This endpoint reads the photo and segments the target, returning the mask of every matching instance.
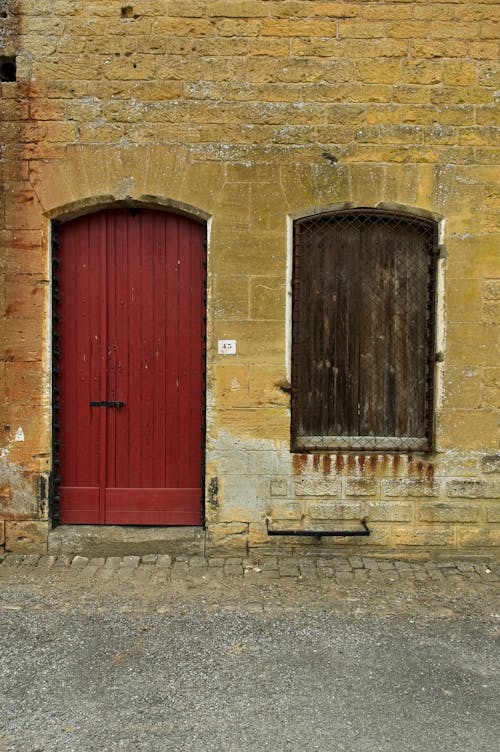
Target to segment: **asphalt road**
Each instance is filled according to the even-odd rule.
[[[1,582],[4,593],[0,610],[0,752],[170,752],[241,752],[248,750],[347,752],[494,752],[500,738],[498,620],[493,613],[431,616],[428,601],[424,616],[412,615],[391,612],[389,595],[384,615],[371,615],[369,600],[381,594],[365,590],[362,609],[356,607],[357,598],[339,594],[348,606],[341,610],[325,600],[325,608],[309,607],[295,587],[265,592],[266,603],[278,596],[282,608],[261,610],[258,595],[236,597],[243,584],[233,586],[227,601],[221,589],[210,599],[206,584],[192,590],[169,590],[168,583],[162,598],[140,587],[74,581],[60,582],[39,580]]]

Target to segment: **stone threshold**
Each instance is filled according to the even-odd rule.
[[[194,556],[203,556],[205,549],[205,530],[201,527],[170,527],[91,525],[61,525],[50,531],[48,538],[48,554],[54,556],[83,556],[87,557],[112,556],[141,556],[151,554],[160,554]]]

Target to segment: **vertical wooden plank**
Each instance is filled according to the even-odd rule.
[[[115,230],[114,237],[116,262],[115,263],[115,283],[116,297],[115,320],[116,366],[116,390],[114,399],[125,402],[125,407],[115,411],[116,439],[112,458],[115,466],[115,487],[128,487],[130,482],[131,450],[131,432],[130,417],[136,408],[131,404],[130,381],[129,377],[131,373],[130,358],[130,300],[131,296],[130,283],[131,272],[129,258],[130,254],[128,234],[128,225],[125,212],[120,210],[113,213]]]
[[[82,219],[82,233],[84,232],[86,246],[85,253],[88,260],[87,297],[86,346],[85,357],[89,362],[91,383],[89,390],[81,407],[87,417],[77,424],[79,431],[86,432],[90,448],[89,459],[89,483],[90,487],[99,486],[100,480],[99,474],[100,448],[99,438],[101,417],[99,413],[89,407],[89,401],[101,399],[102,383],[101,365],[100,361],[103,344],[99,306],[101,292],[102,278],[100,272],[99,244],[95,238],[98,224],[95,220],[86,222]],[[90,422],[90,427],[87,431],[88,422]]]
[[[153,355],[154,340],[155,310],[157,303],[156,291],[157,285],[155,278],[153,264],[153,214],[147,210],[143,210],[134,216],[129,214],[128,219],[129,225],[139,225],[141,295],[140,300],[141,314],[139,340],[140,356],[140,369],[138,374],[140,395],[140,437],[141,447],[140,486],[145,488],[154,487],[154,475],[153,471],[155,450],[154,443],[154,371],[155,359]]]
[[[105,240],[105,250],[107,262],[106,275],[102,280],[106,290],[106,329],[104,333],[106,358],[106,381],[101,391],[101,400],[116,400],[116,394],[117,327],[116,286],[116,278],[118,262],[116,256],[116,229],[117,217],[115,212],[108,212],[101,215]],[[116,471],[115,452],[107,449],[116,445],[116,411],[111,409],[100,409],[102,419],[106,421],[107,446],[105,447],[106,461],[106,469],[104,481],[104,489],[115,485],[116,479]]]
[[[127,241],[128,261],[128,313],[129,363],[129,399],[127,407],[129,416],[128,429],[128,446],[127,461],[129,468],[129,486],[141,488],[141,468],[143,457],[141,437],[141,365],[142,299],[142,283],[140,245],[140,225],[137,221],[126,225],[128,229]]]
[[[386,394],[385,387],[388,375],[385,354],[392,335],[387,317],[388,293],[390,289],[390,250],[386,248],[384,230],[383,226],[378,228],[374,222],[370,220],[363,223],[361,242],[361,268],[362,272],[361,293],[360,346],[360,375],[359,408],[360,413],[359,436],[382,436],[386,434],[382,427],[386,408],[385,399]]]
[[[62,511],[64,515],[64,486],[75,486],[78,481],[78,443],[76,435],[72,434],[70,426],[77,424],[78,395],[78,375],[77,371],[78,353],[78,339],[77,284],[76,241],[75,233],[68,232],[67,226],[62,225],[60,232],[60,320],[59,328],[60,336],[60,376],[58,383],[60,390],[60,412],[59,416],[61,441],[60,455],[61,463],[60,473],[62,481]]]
[[[100,293],[94,279],[94,258],[92,241],[94,226],[86,217],[63,226],[60,233],[60,256],[61,260],[60,299],[61,320],[59,325],[61,350],[59,386],[61,397],[61,412],[59,416],[61,438],[60,467],[62,479],[61,492],[61,521],[66,523],[87,521],[98,522],[99,492],[99,418],[93,415],[89,403],[100,383],[99,340],[95,341],[99,327],[95,328],[95,312]],[[97,373],[94,365],[97,350]]]
[[[178,414],[178,390],[177,385],[179,377],[178,350],[178,332],[177,313],[179,305],[178,262],[178,217],[169,215],[166,226],[166,350],[165,354],[167,379],[165,392],[166,410],[166,444],[165,451],[166,483],[167,487],[177,487],[178,481],[179,447],[177,439],[179,429]]]
[[[394,436],[411,436],[410,421],[410,412],[414,409],[411,385],[412,379],[412,362],[413,349],[410,324],[412,297],[412,251],[407,232],[404,232],[404,226],[396,229],[398,234],[395,267],[394,329],[396,342],[395,377],[396,386]]]
[[[153,381],[154,397],[153,424],[154,454],[154,487],[162,488],[166,487],[165,449],[166,445],[166,414],[165,385],[167,377],[166,347],[166,216],[161,213],[154,213],[152,217],[153,225],[153,254],[155,293],[154,318],[154,345],[153,349],[154,365]]]
[[[101,343],[100,354],[100,361],[101,371],[100,375],[101,393],[107,394],[107,320],[108,316],[107,285],[107,241],[106,232],[107,224],[105,215],[99,214],[90,220],[96,227],[96,236],[92,243],[92,247],[96,249],[100,262],[100,294],[99,301],[100,323],[100,339]],[[99,523],[104,524],[106,520],[105,495],[107,467],[107,457],[108,419],[106,411],[98,408],[92,408],[92,410],[98,409],[100,422],[99,444],[100,448],[99,465]],[[106,399],[106,395],[99,398]]]
[[[332,229],[332,267],[331,271],[332,283],[330,295],[332,299],[331,316],[334,322],[333,327],[334,344],[332,362],[332,384],[335,396],[334,410],[329,431],[334,435],[346,436],[357,435],[359,431],[358,398],[359,382],[359,319],[362,303],[359,286],[360,274],[360,223],[349,217],[338,221]]]
[[[204,229],[199,223],[191,222],[189,230],[190,237],[191,271],[191,315],[190,328],[191,336],[190,371],[191,375],[190,420],[190,453],[192,460],[189,467],[188,486],[200,488],[200,505],[201,503],[201,489],[202,455],[204,420],[203,414],[204,406],[204,346],[205,342],[204,291],[204,259],[205,255],[204,242]]]
[[[179,486],[189,486],[192,473],[190,466],[192,456],[191,451],[191,435],[192,431],[190,402],[193,397],[192,348],[193,350],[191,324],[193,315],[199,315],[198,309],[195,314],[193,309],[197,302],[193,297],[192,281],[193,249],[191,244],[190,225],[184,217],[178,217],[178,284],[179,288],[178,307],[178,371],[177,394],[178,428],[178,482]]]

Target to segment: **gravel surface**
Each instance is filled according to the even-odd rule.
[[[474,580],[382,581],[342,587],[326,579],[313,584],[295,579],[258,583],[239,576],[215,582],[186,574],[174,581],[152,570],[146,579],[95,576],[88,580],[68,562],[61,569],[43,570],[31,564],[0,570],[2,601],[0,608],[0,752],[169,752],[241,752],[248,750],[347,752],[493,752],[500,738],[499,701],[499,622],[494,587]]]

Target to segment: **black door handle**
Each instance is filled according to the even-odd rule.
[[[105,407],[120,408],[125,406],[125,403],[122,401],[91,401],[88,406],[95,407]]]

